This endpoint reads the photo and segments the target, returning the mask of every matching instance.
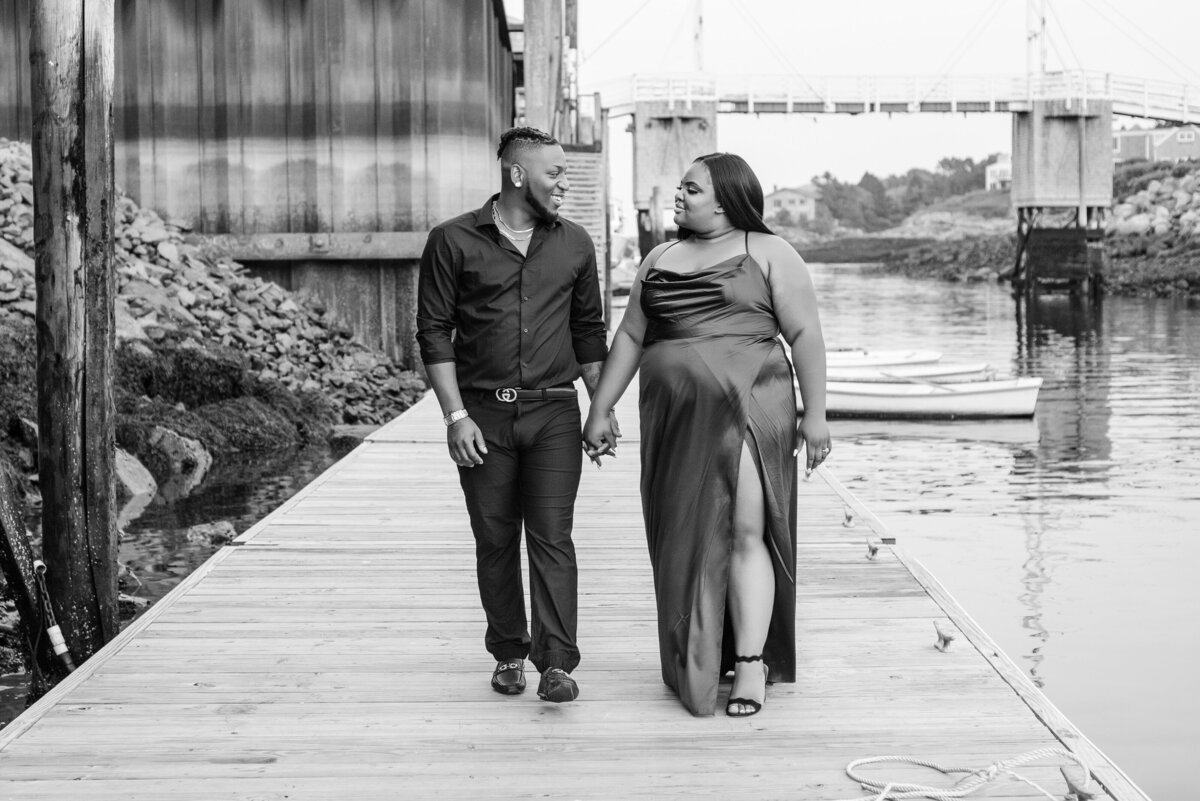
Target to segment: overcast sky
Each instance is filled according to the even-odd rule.
[[[914,75],[1024,74],[1026,67],[1026,0],[589,0],[579,0],[580,89],[616,95],[615,87],[636,74],[692,71],[696,64],[690,11],[699,5],[703,18],[701,57],[704,69],[712,73],[832,75],[863,74]],[[867,169],[882,176],[915,167],[934,168],[941,156],[982,157],[1011,149],[1011,117],[1004,115],[728,115],[719,119],[718,148],[744,154],[766,187],[798,185],[827,170],[843,180],[856,182]],[[1200,86],[1200,0],[1046,0],[1048,69],[1085,69]],[[623,134],[611,139],[616,196],[629,193],[628,145]]]

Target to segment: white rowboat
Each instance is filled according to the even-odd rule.
[[[1043,380],[1039,376],[986,381],[940,384],[929,382],[883,383],[827,381],[827,414],[831,417],[857,417],[918,419],[1001,418],[1029,417],[1034,414],[1038,393]]]
[[[827,380],[844,382],[901,383],[911,380],[920,380],[936,382],[952,382],[975,381],[996,378],[996,371],[988,363],[953,363],[934,362],[871,367],[827,367]]]
[[[878,367],[888,365],[927,363],[937,362],[942,356],[941,352],[930,350],[892,350],[839,349],[827,351],[827,367]]]

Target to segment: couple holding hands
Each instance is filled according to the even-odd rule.
[[[577,568],[570,530],[584,452],[596,462],[615,451],[620,434],[612,408],[640,371],[641,497],[654,581],[663,680],[693,715],[714,715],[722,676],[734,672],[725,714],[744,717],[761,711],[768,682],[794,682],[797,454],[802,443],[807,470],[821,464],[832,447],[825,417],[825,351],[811,275],[794,249],[764,225],[762,187],[744,159],[726,152],[699,157],[687,170],[674,197],[679,239],[654,248],[640,267],[611,349],[606,344],[593,241],[583,229],[557,213],[569,188],[564,150],[552,137],[534,128],[515,128],[500,139],[501,191],[483,206],[433,228],[421,261],[418,297],[418,342],[431,385],[444,412],[450,456],[457,465],[475,539],[478,585],[487,620],[485,647],[496,660],[491,687],[504,695],[524,692],[526,657],[541,674],[537,695],[554,703],[577,698]],[[520,564],[522,526],[527,536],[531,616],[527,618]],[[583,422],[573,384],[581,376],[592,399]],[[805,410],[798,426],[792,365]]]

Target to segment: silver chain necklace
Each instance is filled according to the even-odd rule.
[[[527,229],[520,230],[514,229],[507,225],[499,214],[497,205],[494,200],[492,207],[492,214],[493,220],[503,235],[514,241],[527,241],[531,239],[533,232],[536,228],[536,224]]]

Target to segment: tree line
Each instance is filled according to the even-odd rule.
[[[935,170],[913,168],[901,175],[892,175],[882,179],[867,171],[857,183],[844,183],[827,171],[811,181],[821,192],[814,221],[794,219],[787,209],[781,210],[771,218],[777,225],[809,228],[828,234],[836,225],[870,232],[883,230],[898,224],[915,211],[950,197],[984,189],[986,168],[997,161],[1001,154],[993,154],[979,161],[969,158],[946,157],[940,160]]]

